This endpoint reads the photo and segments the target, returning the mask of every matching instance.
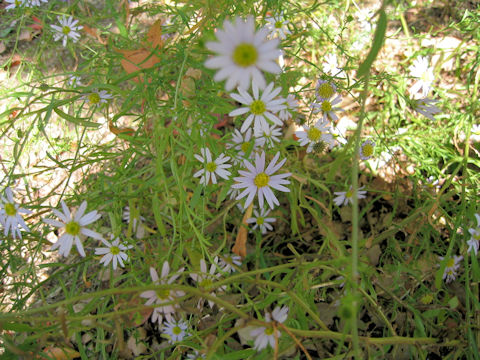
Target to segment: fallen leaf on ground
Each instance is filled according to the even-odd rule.
[[[242,220],[242,225],[241,225],[237,235],[234,247],[232,248],[232,252],[240,256],[245,257],[247,253],[246,250],[246,246],[248,231],[248,225],[246,221],[248,219],[251,217],[253,209],[253,202],[252,202],[245,213],[245,214]]]
[[[80,354],[76,351],[70,348],[64,347],[66,348],[52,347],[46,347],[41,354],[37,356],[37,359],[43,359],[47,357],[52,358],[56,360],[69,360],[74,359],[80,357]]]

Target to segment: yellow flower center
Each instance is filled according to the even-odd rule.
[[[327,82],[324,82],[318,89],[318,94],[321,98],[326,99],[330,98],[335,92],[333,87]]]
[[[217,164],[214,162],[210,162],[206,164],[206,170],[209,172],[214,172],[217,168]]]
[[[348,190],[345,195],[346,198],[351,198],[353,196],[353,192],[352,190]]]
[[[367,143],[365,144],[364,144],[362,148],[362,152],[363,156],[368,157],[372,156],[373,154],[374,147],[371,144]]]
[[[256,48],[254,45],[247,43],[241,43],[234,49],[232,58],[234,63],[242,67],[247,67],[255,64],[258,58],[258,53]]]
[[[262,172],[255,176],[254,180],[254,184],[259,188],[261,188],[267,186],[269,182],[269,177],[266,173]]]
[[[258,225],[260,225],[264,224],[264,218],[260,216],[258,216],[256,221]]]
[[[281,21],[276,21],[275,24],[275,28],[279,29],[282,28],[283,24],[283,22]]]
[[[17,212],[16,208],[15,208],[14,204],[10,203],[5,203],[4,205],[5,213],[9,216],[15,216]]]
[[[320,138],[322,134],[322,132],[318,129],[316,127],[312,126],[312,127],[308,129],[307,136],[311,141],[318,141]]]
[[[211,287],[213,283],[213,282],[210,278],[206,278],[202,280],[199,284],[200,287],[205,288],[206,288],[206,289]]]
[[[323,153],[323,151],[327,148],[328,144],[327,143],[323,141],[319,141],[314,144],[313,149],[316,153]]]
[[[176,326],[172,328],[172,333],[176,335],[180,335],[182,333],[182,329],[180,327]]]
[[[99,103],[101,99],[98,93],[91,93],[88,97],[90,103],[93,104],[97,104]]]
[[[451,258],[447,261],[446,266],[446,267],[450,268],[454,267],[455,263],[455,262],[454,258]]]
[[[480,241],[480,229],[477,229],[475,233],[473,234],[473,238],[478,241],[479,239]]]
[[[65,230],[66,232],[67,233],[71,235],[76,236],[80,233],[80,226],[78,222],[72,221],[68,223],[67,222]]]
[[[67,35],[71,32],[71,28],[68,26],[63,26],[62,31],[63,34]]]
[[[18,7],[22,5],[22,2],[19,0],[15,0],[15,7]]]
[[[119,247],[115,246],[111,246],[110,249],[111,254],[116,255],[117,255],[121,252],[120,251]]]
[[[263,101],[259,100],[254,100],[250,106],[251,112],[255,115],[260,115],[264,113],[266,109],[265,103]]]
[[[245,153],[247,153],[250,148],[250,144],[251,146],[250,142],[246,142],[242,143],[241,147],[241,151]]]
[[[274,330],[273,327],[268,327],[270,328],[266,328],[264,332],[265,334],[265,335],[269,336],[273,334]]]
[[[169,299],[170,294],[170,290],[168,289],[163,289],[159,290],[156,290],[156,294],[158,298],[162,300],[166,300]]]
[[[323,101],[321,105],[321,108],[323,112],[328,112],[332,110],[332,105],[330,101]]]

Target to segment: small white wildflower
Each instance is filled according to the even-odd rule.
[[[257,145],[261,147],[265,147],[270,148],[274,147],[276,143],[281,142],[279,138],[282,134],[280,128],[274,125],[267,125],[267,127],[259,130],[255,128],[255,136]]]
[[[86,256],[81,242],[80,235],[82,235],[96,239],[101,241],[103,238],[100,234],[84,227],[98,220],[102,216],[95,210],[84,215],[88,203],[84,200],[74,215],[70,211],[62,199],[61,204],[64,213],[52,208],[53,213],[62,221],[46,218],[42,220],[48,224],[60,228],[64,232],[52,246],[50,250],[54,250],[59,248],[59,255],[68,256],[74,241],[78,251],[82,258]]]
[[[5,188],[4,196],[1,196],[0,201],[0,222],[4,228],[4,236],[6,236],[10,233],[15,240],[17,235],[22,240],[22,235],[19,226],[25,230],[25,231],[30,232],[30,230],[23,219],[22,214],[31,214],[31,211],[20,207],[14,200],[12,190],[8,187]]]
[[[328,122],[324,119],[320,119],[312,126],[304,125],[302,130],[294,132],[301,146],[308,145],[306,152],[311,153],[316,143],[323,142],[328,143],[330,147],[333,147],[333,138],[329,132],[330,127]]]
[[[5,2],[10,5],[5,6],[5,10],[9,10],[17,8],[28,7],[29,7],[29,2],[26,0],[5,0]]]
[[[420,79],[414,83],[414,84],[409,90],[412,95],[415,95],[420,90],[423,97],[427,96],[430,90],[435,79],[433,71],[433,67],[430,66],[427,57],[420,56],[414,60],[413,64],[409,67],[411,76]]]
[[[168,335],[169,339],[169,343],[173,344],[174,343],[182,341],[186,336],[191,335],[185,330],[189,327],[188,326],[186,322],[181,320],[179,321],[171,320],[167,320],[166,324],[162,327],[162,332],[167,335]]]
[[[264,198],[273,210],[274,205],[279,205],[279,201],[274,194],[271,188],[284,192],[290,192],[290,190],[284,186],[291,182],[284,178],[291,176],[291,173],[285,173],[276,175],[272,175],[281,168],[286,161],[286,158],[276,164],[280,156],[278,151],[266,169],[265,166],[265,151],[260,154],[255,154],[255,167],[245,159],[244,164],[248,171],[242,170],[238,170],[241,176],[233,178],[237,183],[232,185],[232,188],[246,189],[235,199],[239,200],[248,195],[247,199],[244,206],[246,208],[252,203],[255,196],[258,192],[258,201],[261,209],[264,206]]]
[[[471,237],[467,242],[468,246],[467,253],[470,253],[470,251],[474,251],[474,254],[477,255],[479,247],[480,239],[480,214],[475,214],[475,215],[477,222],[477,227],[475,228],[469,228],[468,230],[471,236]]]
[[[325,80],[321,79],[320,78],[317,82],[316,87],[316,94],[317,100],[321,102],[322,101],[330,99],[336,92],[336,88],[335,84]]]
[[[83,86],[85,85],[81,82],[81,77],[79,76],[74,75],[70,75],[67,79],[67,85],[72,87],[76,87]]]
[[[193,175],[195,177],[200,177],[200,184],[208,185],[211,177],[212,184],[217,184],[216,174],[217,175],[224,179],[228,180],[231,173],[226,169],[232,166],[231,164],[226,164],[226,162],[230,160],[230,157],[226,156],[222,153],[215,161],[212,161],[211,151],[207,148],[200,148],[201,155],[195,154],[195,158],[205,166]]]
[[[433,189],[438,189],[441,187],[439,183],[439,180],[434,177],[435,176],[431,176],[427,178],[425,186],[428,188]]]
[[[223,256],[219,260],[219,265],[221,268],[223,272],[230,273],[236,271],[235,267],[232,265],[235,265],[239,267],[242,265],[242,258],[238,255],[231,254]]]
[[[434,120],[434,115],[441,112],[441,110],[436,106],[434,104],[438,103],[438,100],[435,100],[427,98],[425,98],[421,99],[415,100],[415,107],[414,109],[431,120]]]
[[[331,76],[340,78],[344,78],[346,77],[345,73],[342,69],[338,67],[338,62],[337,57],[334,53],[330,53],[326,55],[325,60],[322,65],[324,73],[325,73]]]
[[[145,291],[140,294],[141,297],[148,299],[145,305],[148,306],[153,304],[157,305],[152,312],[152,322],[158,322],[159,325],[162,325],[164,315],[168,321],[174,321],[172,316],[179,307],[178,303],[175,303],[176,299],[185,295],[184,291],[167,289],[160,289],[158,290],[151,290]],[[156,285],[161,285],[172,284],[181,274],[184,270],[184,268],[179,269],[176,274],[169,275],[170,269],[168,261],[164,261],[162,268],[161,277],[160,279],[156,271],[153,267],[150,267],[150,273],[152,281]]]
[[[374,15],[373,11],[369,9],[359,9],[356,14],[356,16],[360,25],[361,29],[365,32],[370,32],[372,29],[372,21],[371,21]]]
[[[49,1],[47,0],[26,0],[26,2],[27,4],[28,2],[29,6],[41,6],[42,1],[43,3],[47,3]]]
[[[257,351],[261,351],[269,345],[273,348],[275,348],[275,338],[279,339],[282,333],[277,329],[275,330],[273,326],[266,325],[255,329],[250,332],[250,336],[255,337],[254,347]],[[265,313],[265,322],[268,323],[272,322],[272,317],[275,322],[282,323],[287,319],[288,315],[289,308],[286,306],[282,306],[281,308],[277,306],[270,315],[269,311]]]
[[[246,220],[247,223],[256,224],[252,227],[252,231],[259,227],[260,227],[261,232],[262,234],[266,234],[267,230],[272,232],[273,228],[270,223],[272,223],[276,221],[276,219],[271,217],[267,217],[271,210],[269,208],[268,210],[262,209],[260,213],[256,210],[253,211],[254,215],[255,216]]]
[[[60,26],[56,25],[50,25],[53,30],[55,30],[54,39],[56,41],[62,39],[62,44],[65,48],[69,37],[73,42],[77,42],[80,38],[79,30],[83,29],[83,26],[77,24],[79,20],[74,20],[71,16],[67,19],[64,14],[63,17],[57,16]]]
[[[343,111],[343,109],[339,107],[334,106],[341,102],[342,98],[338,95],[337,97],[332,100],[328,99],[320,102],[319,103],[315,102],[312,104],[313,112],[315,113],[322,112],[324,121],[328,121],[329,119],[333,121],[334,121],[338,120],[338,116],[335,113],[335,111]]]
[[[209,42],[205,45],[208,49],[219,54],[209,59],[205,62],[205,67],[219,70],[214,77],[214,81],[221,81],[227,79],[225,86],[226,90],[229,91],[236,87],[246,90],[250,87],[252,79],[261,87],[265,87],[266,83],[262,71],[278,74],[282,71],[276,61],[280,54],[278,47],[279,43],[278,39],[267,40],[267,36],[270,31],[265,27],[255,32],[254,17],[250,16],[244,21],[238,17],[234,23],[224,20],[224,30],[217,30],[216,35],[219,42]]]
[[[123,251],[125,251],[134,247],[130,245],[120,244],[120,240],[117,236],[114,241],[114,236],[112,235],[110,240],[113,240],[113,244],[104,239],[101,240],[102,243],[108,247],[99,247],[95,249],[95,255],[103,255],[99,263],[103,263],[105,267],[112,261],[114,271],[117,269],[117,261],[121,268],[125,267],[123,261],[128,260],[128,255]]]
[[[286,108],[282,109],[278,114],[278,116],[282,121],[286,121],[292,117],[292,112],[296,112],[298,108],[298,103],[294,95],[293,94],[289,94],[286,99]]]
[[[268,126],[268,120],[280,126],[283,125],[282,121],[276,115],[279,111],[286,108],[283,98],[275,99],[282,89],[280,88],[273,89],[274,85],[272,81],[263,91],[260,97],[260,89],[254,80],[252,85],[253,97],[247,92],[239,88],[237,89],[239,93],[235,93],[229,94],[232,98],[246,106],[233,110],[228,114],[233,117],[249,113],[240,130],[243,134],[254,121],[254,130],[259,130]]]
[[[210,271],[207,271],[207,266],[205,260],[203,259],[200,260],[200,272],[190,274],[190,276],[197,284],[200,288],[210,293],[210,295],[215,296],[215,290],[222,292],[226,289],[226,286],[223,286],[218,289],[212,288],[213,282],[217,280],[222,275],[219,273],[215,274],[217,269],[218,257],[214,257],[214,263],[210,267]],[[215,304],[212,300],[208,300],[208,304],[212,309]],[[204,299],[200,299],[198,304],[198,308],[202,307]]]
[[[266,25],[270,32],[270,36],[271,34],[273,36],[278,34],[278,35],[282,40],[286,39],[286,35],[291,33],[289,29],[288,28],[288,24],[289,22],[283,18],[283,13],[280,13],[280,14],[269,17],[266,19],[267,23],[267,25]]]
[[[445,280],[445,283],[449,283],[455,280],[457,275],[457,270],[458,270],[460,266],[460,262],[463,258],[463,256],[456,256],[455,254],[455,256],[448,259],[446,263],[443,275],[443,279]],[[444,257],[440,257],[439,256],[440,260],[444,260]]]
[[[372,158],[373,154],[374,154],[375,142],[374,142],[370,140],[365,140],[361,145],[359,149],[359,155],[362,161],[363,160],[367,160],[371,158]]]
[[[343,206],[349,204],[347,203],[353,204],[354,191],[353,190],[351,186],[350,189],[346,192],[334,192],[334,194],[338,196],[333,200],[336,205],[339,206]],[[367,191],[363,191],[363,186],[359,188],[358,189],[357,194],[357,198],[360,199],[366,198],[366,195]]]
[[[248,155],[250,158],[254,153],[255,149],[258,145],[257,141],[255,141],[252,137],[253,130],[249,127],[243,135],[237,128],[232,135],[232,142],[227,143],[226,146],[228,149],[232,148],[238,151],[236,155],[233,159],[234,163],[242,163],[244,158]]]
[[[204,359],[206,358],[206,354],[202,354],[197,351],[199,350],[194,350],[194,352],[192,353],[187,354],[187,360],[195,360]]]
[[[470,140],[474,142],[480,142],[480,125],[478,124],[474,124],[472,127],[470,135]]]
[[[103,103],[107,103],[109,100],[113,98],[113,96],[106,91],[105,90],[97,91],[99,90],[95,90],[90,93],[91,94],[86,94],[82,96],[82,99],[88,102],[91,106],[95,106],[99,105]]]

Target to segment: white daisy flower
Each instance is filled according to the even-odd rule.
[[[441,112],[441,110],[436,106],[434,104],[438,103],[438,100],[435,100],[427,98],[425,98],[421,99],[415,100],[415,104],[414,109],[423,115],[431,120],[434,120],[434,115]]]
[[[118,237],[111,243],[104,239],[100,241],[108,247],[99,247],[95,249],[95,255],[103,255],[99,263],[103,263],[105,267],[112,261],[113,266],[113,270],[117,270],[117,262],[123,269],[124,265],[123,261],[128,260],[128,255],[124,251],[132,248],[134,246],[128,245],[120,244],[120,240]],[[114,236],[112,234],[111,239],[113,240]]]
[[[474,124],[472,127],[470,136],[470,140],[474,142],[480,142],[480,125],[478,124]]]
[[[42,1],[43,3],[47,3],[49,1],[47,0],[26,0],[26,1],[29,5],[30,6],[41,6]]]
[[[224,164],[231,159],[227,156],[222,153],[215,161],[212,161],[211,151],[207,148],[200,148],[201,155],[195,154],[194,155],[197,160],[204,164],[204,168],[196,172],[193,176],[196,177],[201,177],[200,184],[209,185],[210,177],[213,184],[217,184],[216,174],[224,179],[228,180],[231,173],[226,169],[232,166],[231,164]]]
[[[336,92],[337,89],[335,84],[328,81],[326,80],[320,79],[317,81],[316,88],[316,96],[317,100],[322,101],[330,99]]]
[[[346,77],[345,73],[342,69],[338,67],[338,62],[336,54],[332,53],[326,55],[325,60],[322,65],[324,73],[325,73],[331,76],[340,78],[344,78]]]
[[[270,31],[270,35],[273,36],[278,35],[280,39],[284,40],[285,39],[287,34],[291,34],[291,32],[288,28],[288,21],[283,19],[283,12],[278,15],[275,15],[266,19],[267,23],[266,26],[269,30]]]
[[[468,246],[467,253],[469,253],[473,250],[475,255],[477,255],[479,247],[480,237],[480,214],[475,214],[475,215],[477,222],[477,227],[468,229],[469,233],[471,234],[471,238],[467,242]]]
[[[10,5],[5,6],[5,10],[9,10],[17,8],[28,7],[29,7],[29,2],[26,0],[5,0],[5,2]]]
[[[334,194],[338,196],[333,200],[336,205],[339,206],[343,206],[349,204],[347,203],[353,204],[353,198],[355,194],[351,186],[350,189],[346,192],[334,192]],[[366,195],[367,191],[362,191],[363,187],[363,186],[359,188],[358,189],[357,194],[357,198],[360,199],[366,198]]]
[[[262,92],[261,98],[259,92],[259,88],[255,80],[252,85],[253,95],[253,99],[249,93],[239,88],[237,89],[240,94],[234,93],[230,94],[231,97],[237,101],[247,106],[236,109],[230,112],[228,116],[237,116],[249,113],[240,130],[243,133],[249,128],[254,120],[254,129],[257,130],[262,128],[266,128],[268,124],[267,119],[276,124],[282,127],[283,123],[276,115],[279,111],[286,108],[283,98],[274,99],[280,92],[282,88],[277,88],[273,89],[274,85],[272,81]]]
[[[192,353],[187,354],[187,360],[195,360],[204,359],[206,358],[206,354],[202,354],[197,351],[199,350],[194,350],[194,352]]]
[[[292,113],[290,112],[296,112],[298,108],[298,103],[294,95],[293,94],[289,94],[286,99],[286,108],[279,111],[278,118],[279,116],[280,120],[285,121],[291,118],[292,117]]]
[[[348,141],[346,137],[346,130],[348,129],[340,128],[337,123],[337,126],[334,126],[330,127],[330,134],[331,134],[333,138],[338,144],[343,145],[347,144]]]
[[[277,164],[276,163],[280,155],[278,151],[266,169],[265,167],[265,152],[255,154],[255,167],[245,159],[244,164],[248,171],[242,170],[238,170],[241,176],[233,178],[237,183],[232,185],[232,188],[246,188],[235,200],[239,200],[248,195],[247,199],[244,206],[246,209],[252,202],[258,191],[258,201],[261,209],[264,206],[264,197],[272,210],[275,205],[279,205],[279,201],[275,196],[271,188],[284,192],[291,192],[284,185],[290,184],[290,181],[284,178],[291,176],[291,173],[285,173],[276,175],[272,175],[281,168],[286,161],[286,158],[281,161]]]
[[[230,255],[225,255],[219,259],[219,264],[218,264],[221,268],[223,272],[229,273],[237,271],[233,265],[235,265],[239,267],[242,265],[242,259],[240,256],[232,254],[228,254]]]
[[[252,129],[248,128],[246,132],[243,135],[237,128],[232,135],[232,142],[227,143],[226,146],[228,149],[232,148],[238,151],[236,155],[232,160],[236,163],[241,163],[248,153],[250,157],[254,154],[255,149],[259,144],[254,140],[252,138]]]
[[[212,284],[222,275],[220,273],[216,274],[215,273],[217,269],[218,257],[214,257],[214,263],[210,267],[210,271],[207,271],[207,266],[205,260],[203,259],[200,260],[200,272],[190,274],[190,277],[196,282],[199,287],[208,292],[210,295],[215,296],[215,290],[222,292],[226,289],[226,286],[223,286],[218,289],[212,288]],[[198,308],[201,308],[203,305],[204,299],[200,299],[198,304]],[[212,309],[215,304],[212,300],[208,300],[208,304]]]
[[[185,292],[179,290],[163,289],[157,290],[148,290],[141,293],[140,296],[144,298],[148,299],[144,305],[148,306],[153,304],[157,305],[152,312],[152,322],[158,322],[159,325],[162,325],[163,317],[169,321],[174,321],[172,316],[179,307],[176,299],[185,295]],[[164,261],[162,268],[161,277],[160,279],[156,271],[153,267],[150,267],[150,273],[152,281],[156,285],[161,285],[172,284],[181,274],[184,270],[184,268],[179,269],[176,274],[170,275],[169,276],[170,268],[168,261]]]
[[[434,177],[435,176],[431,176],[427,178],[426,183],[426,188],[434,189],[438,189],[441,187],[439,183],[439,180]]]
[[[323,119],[320,119],[312,126],[303,125],[304,130],[296,131],[295,135],[298,139],[300,146],[304,146],[308,144],[306,152],[311,153],[316,143],[323,142],[328,143],[330,147],[333,147],[333,136],[329,133],[330,127],[328,122]]]
[[[275,143],[281,142],[279,138],[282,134],[280,128],[274,125],[268,126],[265,128],[259,129],[255,129],[255,134],[256,142],[258,146],[262,147],[267,146],[265,147],[269,148],[275,147]]]
[[[338,116],[335,113],[335,111],[343,111],[343,109],[339,107],[334,106],[341,102],[341,98],[338,94],[338,96],[332,100],[329,99],[320,101],[319,103],[315,102],[312,104],[313,112],[315,113],[322,112],[324,121],[330,120],[334,121],[338,120]]]
[[[114,97],[105,90],[103,90],[97,91],[99,90],[95,90],[90,93],[91,94],[86,94],[82,96],[82,99],[88,102],[91,106],[95,106],[99,105],[103,103],[107,103],[109,100],[113,98]]]
[[[373,11],[369,9],[359,9],[356,14],[356,16],[360,25],[361,29],[366,32],[370,32],[372,29],[372,21],[371,21],[374,15]]]
[[[77,42],[80,38],[79,30],[83,29],[83,26],[77,24],[79,20],[74,20],[71,16],[67,19],[64,14],[63,17],[57,16],[60,26],[56,25],[50,25],[53,30],[55,30],[54,39],[56,41],[62,39],[62,44],[65,48],[69,37],[73,42]]]
[[[449,283],[455,280],[457,275],[457,270],[458,270],[460,266],[460,262],[463,258],[463,256],[456,256],[455,254],[455,256],[448,259],[445,266],[444,272],[442,277],[445,281],[445,283]],[[439,257],[440,260],[444,260],[444,257]]]
[[[174,343],[182,341],[185,337],[190,335],[186,330],[188,326],[186,322],[182,320],[177,321],[173,320],[167,320],[166,324],[164,324],[162,328],[162,332],[167,335],[168,335],[169,339],[169,343],[173,344]]]
[[[278,329],[276,330],[271,326],[266,325],[255,329],[250,332],[250,336],[255,337],[254,350],[261,351],[269,345],[273,348],[275,348],[275,338],[280,339],[281,333]],[[281,308],[277,306],[270,315],[269,311],[265,313],[265,322],[268,323],[272,322],[272,317],[275,322],[282,323],[287,319],[288,315],[289,308],[286,306],[282,306]]]
[[[411,76],[419,79],[409,90],[412,95],[414,95],[420,90],[423,97],[427,96],[430,90],[435,79],[433,69],[429,64],[427,57],[419,56],[414,60],[413,64],[409,67]]]
[[[276,221],[276,219],[271,217],[267,217],[271,210],[269,208],[268,210],[262,209],[260,213],[256,210],[253,211],[254,215],[254,217],[247,219],[246,222],[249,223],[255,224],[251,230],[253,231],[254,230],[259,227],[261,231],[262,234],[266,234],[267,230],[272,232],[273,228],[270,223],[272,223]]]
[[[67,85],[73,87],[85,86],[81,81],[81,77],[79,76],[74,75],[70,75],[67,79]]]
[[[367,160],[373,157],[375,147],[375,143],[371,140],[365,140],[361,145],[359,149],[359,155],[362,161],[363,160]]]
[[[4,228],[4,236],[6,236],[10,233],[15,240],[17,236],[22,240],[22,235],[19,226],[25,230],[25,231],[30,232],[30,230],[23,219],[21,214],[31,214],[31,211],[20,207],[14,200],[12,190],[8,187],[5,188],[4,196],[1,196],[0,201],[0,222]]]
[[[226,20],[224,23],[224,30],[218,30],[215,35],[220,42],[207,42],[206,47],[210,50],[220,55],[208,59],[205,63],[206,68],[220,69],[214,76],[214,81],[221,81],[227,79],[225,86],[227,91],[231,91],[233,88],[238,87],[244,90],[249,89],[252,79],[263,88],[266,84],[262,71],[278,74],[282,71],[276,61],[280,54],[278,47],[279,43],[278,39],[267,40],[269,30],[265,27],[256,32],[253,16],[249,16],[244,23],[243,19],[237,18],[234,24]]]
[[[61,204],[64,213],[52,208],[53,213],[62,221],[46,218],[42,220],[48,224],[60,228],[64,232],[52,246],[50,250],[54,250],[60,247],[59,254],[64,256],[68,256],[74,241],[78,251],[82,258],[86,256],[81,242],[80,235],[93,238],[101,241],[103,238],[100,234],[84,227],[98,220],[102,216],[95,210],[84,215],[88,203],[84,200],[74,215],[70,211],[62,199]]]

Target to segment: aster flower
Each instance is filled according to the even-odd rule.
[[[84,227],[98,220],[102,216],[95,210],[84,215],[88,203],[84,200],[74,215],[70,211],[62,199],[61,204],[64,213],[52,208],[53,213],[62,221],[47,218],[43,219],[43,222],[61,229],[63,233],[60,237],[52,246],[50,250],[54,250],[60,247],[59,254],[64,256],[68,256],[74,241],[78,251],[82,257],[86,257],[80,237],[82,235],[96,239],[101,241],[103,238],[100,234]]]
[[[257,141],[252,139],[252,129],[248,128],[246,132],[243,135],[237,128],[232,135],[232,142],[227,143],[226,146],[228,149],[232,148],[238,151],[236,156],[232,159],[236,163],[241,163],[246,156],[247,155],[252,156],[255,149],[258,145]]]
[[[316,87],[316,96],[318,101],[322,101],[330,99],[336,92],[336,88],[335,84],[325,80],[321,79],[320,78],[317,82]]]
[[[56,25],[50,25],[53,30],[55,31],[54,38],[55,41],[62,39],[62,44],[65,48],[69,37],[73,42],[77,42],[80,38],[79,30],[83,29],[83,26],[77,24],[79,20],[74,20],[71,16],[67,19],[64,14],[63,17],[57,16],[60,26]]]
[[[266,234],[267,230],[272,232],[273,228],[270,223],[272,223],[276,221],[276,219],[271,217],[267,217],[271,210],[269,208],[268,210],[262,209],[260,213],[256,210],[253,211],[254,215],[255,216],[246,220],[247,223],[255,224],[251,230],[253,231],[254,230],[259,227],[261,231],[262,234]]]
[[[255,134],[256,142],[258,146],[270,148],[274,147],[276,143],[280,142],[281,129],[274,125],[268,126],[265,128],[259,129],[255,129]]]
[[[478,124],[474,124],[472,127],[470,136],[470,140],[474,142],[480,142],[480,125]]]
[[[205,359],[206,355],[207,354],[202,354],[197,351],[199,350],[194,350],[194,352],[192,353],[187,354],[187,360],[194,360]]]
[[[460,262],[463,258],[463,256],[456,256],[455,254],[455,256],[448,259],[445,266],[444,272],[442,277],[445,281],[445,283],[449,283],[455,280],[457,275],[457,270],[458,270],[460,266]],[[444,260],[444,257],[440,257],[439,256],[440,260]]]
[[[355,194],[351,186],[350,189],[346,192],[334,192],[334,194],[338,196],[333,200],[336,205],[339,206],[347,205],[348,203],[353,204],[353,198]],[[363,186],[359,188],[356,195],[358,199],[362,199],[367,197],[366,196],[367,191],[362,191],[363,187]]]
[[[246,209],[252,202],[258,191],[258,199],[260,208],[263,208],[264,202],[264,197],[272,210],[275,205],[279,205],[279,201],[275,196],[271,188],[286,192],[291,191],[283,185],[289,184],[291,181],[284,179],[292,174],[290,173],[272,175],[282,167],[286,160],[285,158],[277,164],[276,163],[280,155],[278,151],[266,169],[265,167],[265,152],[255,154],[255,167],[245,159],[244,164],[248,171],[242,170],[238,170],[241,176],[233,178],[237,183],[231,186],[234,188],[246,189],[235,199],[238,200],[248,195],[247,199],[244,206]]]
[[[76,87],[83,86],[85,85],[81,82],[81,77],[79,76],[74,75],[70,75],[67,79],[67,85],[72,87]]]
[[[49,1],[47,0],[26,0],[27,3],[31,6],[41,6],[42,1],[43,3],[47,3]]]
[[[333,147],[333,138],[329,132],[330,127],[327,121],[320,119],[312,126],[303,125],[303,130],[294,132],[301,146],[308,145],[306,152],[309,153],[313,151],[314,145],[320,142],[324,142],[328,143],[330,147]]]
[[[259,88],[255,80],[252,85],[253,97],[247,92],[238,87],[238,93],[229,94],[232,98],[246,106],[234,110],[229,113],[229,116],[237,116],[249,113],[240,130],[243,133],[249,128],[254,120],[254,129],[259,130],[262,128],[266,128],[268,124],[267,119],[276,124],[282,127],[283,123],[276,115],[282,109],[286,108],[283,98],[273,99],[280,93],[281,88],[273,89],[273,82],[268,85],[262,92],[260,97]]]
[[[210,267],[210,271],[207,271],[207,266],[205,260],[203,259],[200,260],[200,272],[190,274],[190,277],[196,282],[199,287],[209,293],[210,295],[215,296],[215,291],[216,289],[212,288],[212,284],[222,275],[219,273],[215,274],[217,269],[218,257],[214,257],[214,263]],[[215,304],[212,300],[208,300],[208,304],[212,309]],[[198,308],[202,307],[204,299],[200,299],[198,304]],[[226,286],[222,286],[218,290],[220,293],[226,289]]]
[[[249,89],[252,79],[261,87],[265,87],[266,82],[261,71],[265,71],[271,73],[278,74],[282,71],[276,61],[280,54],[278,47],[279,43],[278,39],[267,40],[267,36],[270,31],[265,27],[256,32],[253,16],[248,16],[245,22],[239,18],[235,19],[235,24],[225,19],[224,26],[224,30],[217,30],[216,35],[218,42],[209,42],[205,45],[208,49],[220,55],[208,59],[205,63],[205,67],[219,70],[214,77],[214,81],[221,81],[227,79],[225,86],[227,91],[230,91],[237,86],[243,90]]]
[[[145,305],[148,306],[153,304],[157,305],[152,312],[152,322],[158,321],[158,325],[162,325],[163,317],[169,321],[174,321],[172,316],[179,307],[178,303],[175,303],[176,299],[185,295],[184,291],[167,289],[160,289],[158,290],[148,290],[140,294],[141,297],[148,299]],[[169,276],[170,268],[168,261],[164,261],[162,268],[161,277],[160,279],[156,271],[153,267],[150,267],[150,273],[152,281],[156,285],[161,285],[172,284],[181,274],[184,270],[184,268],[179,269],[176,274],[170,275]]]
[[[414,109],[423,115],[431,120],[434,120],[434,115],[441,112],[441,110],[436,106],[434,104],[438,103],[438,100],[435,100],[427,98],[425,98],[421,99],[415,100],[415,104]]]
[[[335,113],[335,111],[343,111],[343,109],[339,107],[334,106],[341,102],[341,98],[338,94],[338,96],[332,100],[328,99],[326,100],[322,100],[322,101],[318,103],[314,102],[312,105],[313,111],[315,113],[322,112],[324,121],[330,120],[334,121],[338,120],[338,116]]]
[[[359,155],[362,161],[363,160],[367,160],[371,158],[372,158],[374,151],[375,146],[375,142],[374,142],[370,140],[365,140],[361,145],[359,149]]]
[[[325,55],[325,60],[322,65],[324,73],[328,74],[328,75],[340,78],[346,78],[345,73],[342,69],[338,67],[338,62],[336,54],[332,53]]]
[[[471,234],[471,238],[467,242],[468,246],[467,253],[469,253],[473,250],[475,255],[477,255],[479,247],[480,237],[480,214],[475,214],[475,215],[477,222],[477,227],[468,229],[469,233]]]
[[[250,336],[255,337],[254,350],[261,351],[269,345],[273,348],[275,348],[275,338],[279,339],[281,335],[280,331],[275,329],[271,326],[266,325],[255,329],[251,331]],[[266,323],[272,322],[272,317],[275,322],[282,323],[287,319],[288,315],[289,308],[286,306],[282,306],[281,308],[277,306],[270,315],[269,311],[265,313],[265,319]]]
[[[95,90],[90,93],[90,94],[82,96],[82,99],[88,102],[91,106],[95,106],[99,105],[103,103],[107,103],[109,100],[113,98],[114,97],[105,90],[103,90],[97,91],[99,90]]]
[[[8,4],[10,4],[6,6],[5,10],[9,10],[17,8],[28,7],[29,7],[29,2],[26,0],[6,0],[4,1]]]
[[[409,67],[411,76],[419,79],[409,90],[412,95],[414,95],[420,90],[423,97],[427,96],[435,79],[433,71],[433,67],[430,66],[427,57],[420,56],[414,60],[413,64]]]
[[[194,174],[194,177],[200,177],[200,184],[208,185],[211,178],[213,184],[217,183],[216,175],[217,175],[227,180],[231,174],[228,170],[224,170],[229,168],[233,165],[225,163],[231,158],[222,154],[214,161],[212,161],[211,151],[207,148],[200,148],[201,156],[197,154],[194,155],[197,160],[204,164],[205,167]]]
[[[373,10],[367,9],[359,9],[356,14],[356,16],[360,25],[361,29],[366,32],[370,32],[372,29],[372,24],[371,19],[373,18],[374,14]]]
[[[0,223],[4,228],[4,236],[8,236],[9,232],[15,240],[17,235],[22,240],[22,235],[19,226],[25,230],[25,231],[30,232],[30,230],[23,219],[21,214],[31,214],[31,211],[20,207],[14,200],[12,190],[8,187],[5,188],[4,196],[1,196],[0,201]]]
[[[242,259],[240,256],[232,254],[228,254],[230,255],[225,255],[219,259],[219,264],[218,264],[221,268],[223,272],[230,273],[236,271],[235,267],[232,265],[235,265],[239,267],[242,265]]]
[[[440,187],[439,180],[434,177],[435,176],[431,176],[427,178],[425,186],[428,188],[433,189],[439,189]]]
[[[285,39],[287,34],[291,34],[290,30],[288,28],[288,21],[283,19],[283,12],[279,14],[271,17],[266,18],[267,23],[266,27],[270,30],[270,35],[275,36],[273,35],[278,35],[280,39],[284,40]]]
[[[188,326],[186,322],[182,320],[177,321],[173,320],[167,320],[166,324],[164,324],[162,328],[162,332],[167,335],[168,335],[169,339],[169,343],[173,344],[174,343],[182,341],[186,336],[190,335],[186,330]]]
[[[95,249],[95,255],[103,255],[99,263],[103,263],[105,267],[112,261],[113,266],[113,270],[117,270],[117,262],[123,269],[124,265],[123,261],[128,260],[128,255],[123,251],[125,251],[134,247],[130,245],[120,244],[120,240],[118,237],[111,243],[104,239],[101,240],[102,243],[108,247],[100,247]],[[114,237],[112,234],[111,238],[113,241]]]
[[[294,95],[293,94],[289,94],[286,99],[286,108],[283,109],[279,111],[278,116],[280,120],[285,121],[291,118],[292,116],[291,112],[296,112],[298,108],[298,103]]]

